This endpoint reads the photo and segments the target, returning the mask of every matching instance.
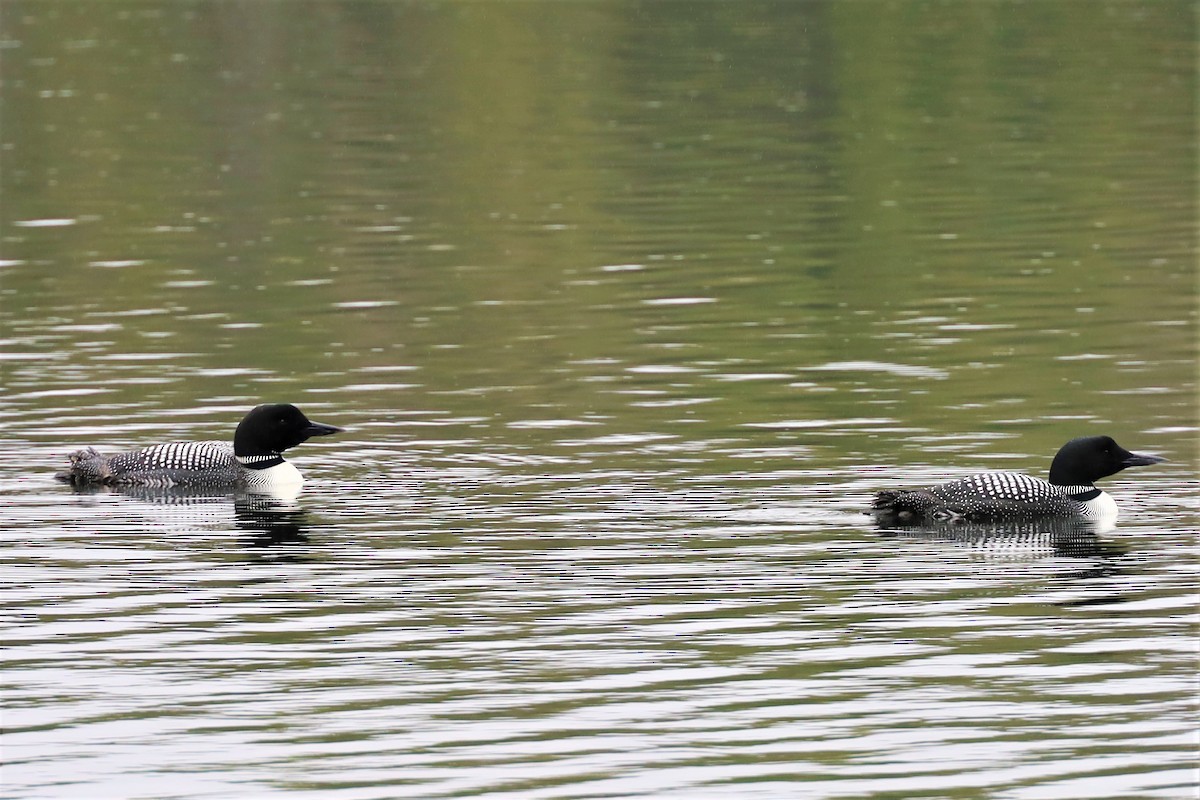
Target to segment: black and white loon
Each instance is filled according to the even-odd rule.
[[[341,428],[311,421],[295,406],[288,404],[264,404],[252,409],[237,426],[232,444],[218,441],[172,442],[107,456],[90,447],[71,453],[68,470],[55,476],[59,479],[77,485],[103,485],[165,487],[178,486],[259,489],[269,491],[298,491],[304,480],[297,469],[282,457],[283,451],[301,444],[311,437],[339,433]]]
[[[1129,453],[1108,436],[1074,438],[1059,450],[1052,462],[1048,481],[1014,472],[983,473],[926,488],[884,491],[877,493],[872,504],[872,511],[884,520],[907,524],[938,522],[981,522],[1018,521],[1051,518],[1079,518],[1113,523],[1119,511],[1113,498],[1093,485],[1096,480],[1112,475],[1128,467],[1155,464],[1166,460],[1158,456]]]

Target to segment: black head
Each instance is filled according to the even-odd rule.
[[[311,421],[295,406],[288,404],[264,404],[256,407],[246,415],[237,427],[234,438],[234,450],[237,455],[242,456],[278,454],[302,443],[311,437],[327,435],[340,432],[341,428]]]
[[[1154,464],[1167,460],[1158,456],[1134,454],[1124,449],[1109,436],[1094,436],[1073,439],[1064,445],[1053,459],[1049,477],[1051,483],[1062,486],[1079,485],[1089,485],[1097,480],[1114,474],[1128,467]]]

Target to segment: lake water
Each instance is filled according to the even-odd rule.
[[[5,635],[4,798],[838,798],[1187,798],[1197,796],[1197,102],[1195,6],[1190,2],[1051,3],[23,3],[0,4],[0,517]],[[1123,512],[1117,529],[881,531],[864,512],[875,490],[999,468],[1042,474],[1064,440],[1097,432],[1171,460],[1105,480]],[[52,479],[75,447],[130,448],[173,439],[226,439],[249,406],[283,400],[347,431],[291,451],[309,484],[294,504],[230,495],[70,490]]]

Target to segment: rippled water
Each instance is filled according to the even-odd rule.
[[[800,789],[819,797],[904,792],[960,795],[979,789],[1011,796],[1187,796],[1194,751],[1194,500],[1164,490],[1170,476],[1115,482],[1136,519],[1111,537],[1074,532],[890,535],[871,530],[859,513],[867,491],[895,474],[862,477],[858,466],[698,475],[691,468],[612,471],[588,454],[602,444],[631,460],[658,460],[653,443],[577,442],[555,461],[496,455],[473,466],[394,466],[366,480],[351,473],[372,451],[357,445],[320,448],[322,464],[300,510],[255,509],[243,501],[54,491],[40,482],[11,493],[6,555],[10,619],[7,705],[9,768],[32,796],[212,796],[279,791],[350,797],[471,793],[522,796],[786,796]],[[390,445],[413,460],[451,459],[455,444],[427,444],[420,458],[397,436]]]
[[[1189,4],[524,4],[516,6],[305,3],[303,16],[276,4],[8,4],[0,7],[4,113],[0,179],[0,526],[5,634],[3,796],[17,798],[767,797],[1192,798],[1197,791],[1197,347],[1194,18]],[[992,468],[1043,473],[1063,440],[1098,431],[1171,461],[1104,480],[1123,512],[1115,531],[1061,526],[880,530],[864,512],[874,491]],[[227,437],[251,404],[293,400],[315,419],[348,429],[292,451],[309,484],[296,502],[172,491],[75,491],[52,480],[71,449]]]

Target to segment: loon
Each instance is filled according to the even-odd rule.
[[[1114,523],[1119,511],[1112,498],[1093,484],[1096,480],[1112,475],[1128,467],[1154,464],[1167,460],[1153,455],[1141,455],[1128,452],[1107,435],[1072,439],[1059,450],[1052,462],[1048,481],[1015,472],[984,473],[926,488],[883,491],[876,494],[872,504],[872,512],[884,520],[904,524],[947,522],[968,523],[1018,521],[1052,518],[1077,518]]]
[[[232,444],[218,441],[172,442],[107,456],[88,446],[69,455],[70,468],[54,477],[77,486],[100,485],[164,487],[181,486],[219,488],[243,488],[273,491],[299,490],[304,480],[297,469],[280,454],[312,437],[342,432],[342,428],[310,421],[298,408],[289,404],[263,404],[252,409],[237,426]]]

